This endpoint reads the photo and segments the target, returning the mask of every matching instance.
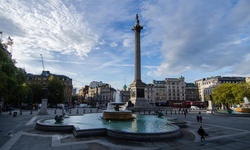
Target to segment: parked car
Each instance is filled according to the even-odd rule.
[[[80,108],[85,108],[89,106],[86,104],[81,104],[77,107]]]
[[[201,109],[197,106],[191,106],[191,110],[198,110]]]
[[[57,104],[57,108],[61,108],[59,109],[65,108],[65,105],[63,104]]]
[[[43,107],[42,106],[41,102],[40,104],[37,104],[38,109],[39,108]]]

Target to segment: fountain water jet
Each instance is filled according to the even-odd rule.
[[[124,102],[121,102],[120,92],[117,89],[115,96],[116,94],[115,98],[115,102],[113,102],[109,103],[107,108],[109,109],[103,111],[103,114],[102,118],[106,120],[130,120],[135,118],[132,116],[132,112],[129,110],[120,110],[121,106],[125,104]],[[111,107],[112,106],[114,107]]]

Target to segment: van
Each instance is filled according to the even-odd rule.
[[[197,106],[191,106],[191,110],[199,110],[199,107]]]
[[[57,108],[61,108],[60,109],[64,108],[64,104],[57,104]]]

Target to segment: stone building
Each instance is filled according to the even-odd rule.
[[[88,93],[88,104],[95,107],[106,107],[107,103],[114,101],[114,95],[116,90],[110,87],[110,85],[105,83],[94,81],[90,83]]]
[[[145,88],[145,98],[151,105],[155,105],[155,99],[154,88],[154,84],[147,84]]]
[[[186,95],[186,100],[189,101],[199,101],[199,96],[198,87],[193,83],[186,83],[186,93],[185,91]]]
[[[128,87],[125,85],[124,85],[122,90],[120,91],[121,101],[126,103],[127,102],[130,100],[130,88],[126,88]]]
[[[200,96],[201,101],[204,101],[209,100],[205,98],[212,94],[212,89],[217,86],[224,83],[235,83],[246,82],[245,79],[245,77],[230,77],[214,76],[216,77],[211,77],[199,79],[200,80],[195,80],[195,83],[198,88],[199,94],[199,98]]]
[[[72,83],[72,79],[66,76],[62,75],[51,74],[49,71],[43,71],[40,75],[36,75],[28,73],[27,75],[26,84],[30,84],[43,85],[41,86],[45,87],[47,86],[49,81],[49,77],[52,76],[59,78],[60,81],[62,81],[65,87],[64,90],[64,102],[69,102],[67,103],[71,104],[72,88],[73,88]]]
[[[186,85],[184,76],[179,78],[165,78],[165,80],[159,80],[161,81],[153,80],[153,86],[151,90],[151,91],[153,94],[153,96],[152,97],[155,104],[156,105],[161,105],[161,103],[165,103],[170,100],[174,100],[181,101],[186,100],[186,89],[185,91]]]
[[[88,103],[88,95],[89,91],[88,93],[89,87],[90,86],[86,85],[80,89],[77,96],[77,100],[76,104],[87,103]]]

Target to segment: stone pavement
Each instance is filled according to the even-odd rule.
[[[0,114],[0,149],[3,150],[51,150],[114,150],[161,150],[169,149],[168,150],[174,149],[196,150],[205,149],[222,150],[241,150],[250,149],[250,116],[238,117],[227,115],[211,114],[207,114],[202,110],[203,121],[202,123],[196,122],[196,116],[199,111],[192,111],[188,113],[186,119],[183,114],[167,114],[167,116],[176,117],[180,120],[183,120],[187,122],[188,127],[181,129],[183,136],[177,139],[173,139],[172,141],[138,142],[127,141],[106,137],[75,138],[72,133],[45,132],[36,130],[34,129],[36,121],[43,118],[55,118],[54,110],[49,110],[49,115],[43,116],[39,116],[36,111],[32,114],[28,111],[16,117],[13,117],[5,113]],[[205,142],[201,142],[197,131],[201,124],[209,136],[206,137]],[[79,110],[80,113],[83,110]]]

